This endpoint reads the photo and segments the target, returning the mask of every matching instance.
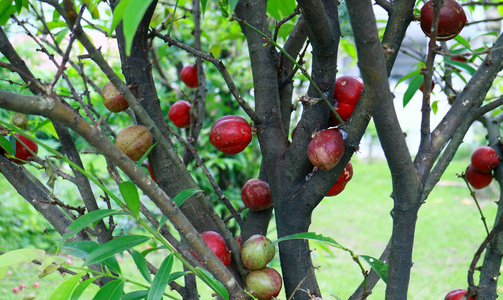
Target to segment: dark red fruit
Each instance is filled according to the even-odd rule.
[[[342,173],[338,178],[336,182],[329,191],[326,196],[334,196],[340,194],[344,189],[346,185],[351,179],[353,175],[353,168],[351,162],[348,162]]]
[[[236,154],[244,150],[252,140],[252,135],[251,128],[247,121],[244,118],[237,116],[230,115],[222,117],[215,122],[210,130],[209,139],[211,144],[220,151],[226,154]]]
[[[449,292],[446,296],[444,300],[458,300],[462,298],[467,292],[467,290],[465,289],[457,289]],[[473,296],[467,299],[470,300],[474,300]]]
[[[269,300],[273,298],[278,296],[281,290],[282,286],[282,279],[280,274],[274,269],[269,267],[266,267],[260,270],[256,270],[249,273],[246,278],[246,284],[247,288],[251,293],[255,297],[260,300]]]
[[[246,207],[254,211],[261,211],[271,207],[273,203],[271,193],[270,187],[268,183],[262,180],[258,179],[251,179],[246,182],[241,191],[241,198]]]
[[[276,252],[274,246],[270,247],[271,243],[271,240],[264,236],[259,234],[255,234],[250,237],[242,246],[241,253],[241,259],[245,267],[250,270],[259,270],[264,268],[274,257]]]
[[[188,87],[192,88],[196,88],[199,84],[197,74],[197,67],[194,65],[188,65],[183,68],[180,74],[180,78]]]
[[[18,164],[26,164],[28,160],[29,161],[32,160],[33,156],[32,152],[36,154],[38,153],[38,146],[36,143],[29,139],[17,133],[15,134],[20,141],[16,140],[15,152],[14,157],[16,158],[8,158],[12,161]],[[26,147],[22,144],[23,142],[26,146]],[[19,142],[21,141],[22,143]]]
[[[149,161],[147,161],[147,168],[150,176],[153,181],[157,182],[157,181],[154,175],[153,170]]]
[[[188,101],[182,100],[180,100],[176,102],[170,107],[168,114],[168,118],[173,122],[173,124],[179,128],[186,128],[190,127],[190,113],[191,105]]]
[[[343,138],[339,129],[335,128],[330,128],[319,131],[313,138],[308,145],[308,157],[312,164],[322,170],[328,170],[334,167],[339,162],[343,155],[345,146]]]
[[[130,125],[122,130],[117,136],[115,144],[118,148],[128,156],[131,160],[138,161],[142,157],[153,144],[153,138],[151,134],[145,126],[141,125]]]
[[[497,167],[499,163],[499,160],[496,151],[492,147],[488,146],[483,146],[478,148],[472,153],[471,160],[471,165],[479,171],[483,173],[489,173]]]
[[[229,250],[222,236],[218,233],[214,231],[206,231],[201,234],[201,237],[205,242],[211,250],[220,260],[225,266],[229,266],[231,261],[231,255]]]
[[[467,167],[467,168],[465,173],[466,179],[471,186],[476,189],[481,189],[489,185],[492,181],[492,174],[490,173],[483,173],[479,171],[471,164]]]
[[[103,104],[109,111],[114,112],[120,112],[126,110],[129,106],[128,102],[125,99],[119,92],[111,82],[105,84],[102,90],[101,95],[103,99]]]
[[[339,102],[337,105],[336,110],[339,115],[344,121],[348,121],[353,112],[356,106],[342,102]],[[332,116],[335,118],[335,115]]]
[[[443,5],[440,10],[437,34],[437,40],[450,40],[459,34],[467,22],[466,14],[460,4],[453,0],[444,0]],[[433,17],[433,0],[429,0],[421,9],[421,28],[426,35],[430,37]]]
[[[357,103],[360,97],[362,91],[364,87],[363,82],[359,77],[355,76],[342,76],[337,78],[335,82],[334,93],[334,97],[338,103],[344,103],[352,105],[354,107]]]
[[[431,85],[431,89],[432,91],[435,85],[435,83],[432,79]],[[424,80],[423,82],[419,89],[423,92],[424,86]]]

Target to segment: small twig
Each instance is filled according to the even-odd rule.
[[[470,192],[471,197],[473,198],[476,205],[481,216],[481,219],[484,225],[487,235],[490,233],[486,222],[486,219],[480,206],[474,190],[471,187],[468,182],[466,178],[466,174],[463,172],[460,174],[456,174],[458,177],[463,179]]]
[[[284,24],[289,21],[293,18],[301,13],[300,8],[297,6],[292,14],[291,14],[280,21],[276,22],[274,36],[273,38],[276,42],[278,37],[280,27]]]

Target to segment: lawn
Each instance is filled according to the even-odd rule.
[[[478,211],[463,181],[455,175],[466,168],[469,159],[457,159],[449,168],[420,211],[417,227],[410,287],[409,299],[442,299],[449,290],[466,287],[466,281],[468,266],[480,242],[484,239],[485,233]],[[311,231],[333,238],[339,243],[357,253],[378,257],[388,241],[391,230],[391,221],[390,213],[392,206],[390,176],[385,161],[359,161],[357,157],[353,162],[354,175],[344,192],[337,196],[324,199],[314,213]],[[363,279],[358,267],[347,252],[320,244],[313,243],[313,259],[316,266],[320,286],[325,299],[337,299],[335,295],[346,300]],[[0,280],[0,290],[3,299],[47,299],[59,282],[60,274],[52,274],[44,278],[38,278],[38,266],[27,264],[21,264],[16,268],[10,268],[11,274]],[[497,198],[496,185],[493,181],[492,186],[476,192],[490,228],[496,211],[495,202]],[[135,274],[135,267],[129,255],[120,256],[122,270],[131,270],[125,274]],[[384,299],[385,284],[379,282],[373,293],[368,299]],[[166,254],[154,253],[148,256],[157,266]],[[12,288],[23,283],[27,286],[26,290],[13,294]],[[209,290],[201,290],[202,299],[211,299]],[[279,267],[278,254],[271,264],[275,267]],[[72,258],[74,264],[80,264],[77,258]],[[34,282],[41,284],[38,288],[33,287]],[[24,201],[13,197],[10,201]],[[369,267],[363,262],[364,267]]]

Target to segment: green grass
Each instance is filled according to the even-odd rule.
[[[485,231],[478,212],[463,181],[455,175],[462,172],[468,163],[468,159],[459,159],[451,164],[444,176],[421,209],[417,225],[410,286],[408,299],[442,299],[449,290],[468,286],[466,282],[468,266],[478,245],[484,239]],[[353,159],[354,176],[344,192],[337,196],[324,199],[314,213],[311,231],[331,237],[342,245],[351,249],[356,253],[378,257],[388,241],[392,226],[390,214],[392,207],[390,174],[384,161],[365,162]],[[361,282],[363,278],[358,267],[347,252],[320,244],[313,243],[313,260],[317,270],[319,284],[325,299],[337,299],[332,294],[346,300]],[[61,275],[54,273],[44,278],[38,278],[39,266],[28,264],[21,264],[16,268],[11,268],[12,275],[0,279],[0,291],[3,299],[20,299],[27,296],[36,299],[47,299],[61,280]],[[489,187],[476,192],[491,229],[496,209],[494,202],[497,198],[496,183]],[[137,280],[142,281],[129,255],[123,255],[121,265],[127,276],[136,276]],[[380,281],[368,299],[384,299],[385,284]],[[166,253],[151,253],[148,257],[155,265],[159,265]],[[12,293],[12,288],[22,283],[26,284],[27,289],[17,294]],[[201,299],[210,299],[211,292],[206,288],[200,290]],[[279,270],[278,254],[271,264]],[[34,282],[40,282],[40,288],[33,288]],[[76,257],[73,263],[81,264]],[[20,199],[10,201],[25,201]],[[280,300],[285,297],[280,294]],[[363,261],[364,267],[369,268]]]

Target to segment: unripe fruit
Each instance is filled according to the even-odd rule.
[[[252,140],[252,135],[251,128],[247,121],[243,118],[238,116],[229,115],[219,118],[213,125],[210,131],[209,138],[211,144],[220,151],[226,154],[236,154],[244,150]]]
[[[115,142],[116,146],[130,158],[134,161],[138,161],[147,151],[151,147],[153,143],[153,138],[151,134],[145,126],[141,125],[130,125],[122,130],[118,135]]]
[[[261,211],[266,209],[272,206],[272,197],[270,187],[268,183],[262,180],[253,178],[247,181],[243,187],[241,191],[241,198],[246,207],[254,211]]]
[[[341,193],[344,189],[346,185],[351,179],[353,175],[353,168],[351,162],[348,162],[342,173],[338,178],[336,182],[329,191],[326,196],[335,196]]]
[[[25,130],[29,130],[29,123],[27,115],[22,113],[16,112],[13,116],[12,121],[15,126],[21,129]]]
[[[176,127],[181,128],[186,128],[190,127],[190,114],[191,104],[187,101],[183,100],[179,100],[172,105],[169,110],[168,115],[169,120],[171,120]]]
[[[28,161],[32,160],[33,156],[32,152],[36,154],[38,153],[38,146],[36,143],[29,139],[17,133],[15,134],[18,138],[22,143],[17,140],[16,141],[15,152],[14,157],[16,158],[8,158],[12,161],[20,165],[24,164]],[[22,144],[23,143],[28,147],[26,147]]]
[[[259,234],[256,234],[252,236],[243,244],[241,252],[241,259],[245,267],[250,270],[257,270],[262,269],[274,258],[276,250],[274,246],[270,247],[271,243],[271,240],[264,236]]]
[[[335,128],[327,128],[316,133],[316,134],[310,142],[308,146],[308,157],[312,164],[322,170],[328,170],[334,167],[339,162],[343,155],[345,146],[344,141],[339,129]]]
[[[201,237],[214,254],[216,255],[225,266],[229,266],[231,262],[231,254],[222,236],[218,233],[214,231],[206,231],[201,233]],[[199,261],[199,258],[193,253],[193,254]]]
[[[453,0],[444,0],[443,5],[440,10],[439,17],[437,35],[437,40],[450,40],[459,34],[467,22],[466,14],[460,4]],[[421,9],[421,28],[426,35],[430,37],[433,18],[433,0],[429,0]]]
[[[180,74],[180,78],[188,87],[192,88],[196,88],[199,84],[197,74],[197,67],[194,65],[188,65],[183,68]]]
[[[465,289],[457,289],[449,292],[446,296],[444,300],[458,300],[462,298],[467,292],[467,290]],[[474,300],[473,296],[467,299],[470,300]]]
[[[471,165],[479,171],[483,173],[489,173],[497,167],[499,163],[499,160],[496,151],[492,147],[488,146],[483,146],[478,148],[472,153],[471,160]]]
[[[466,179],[471,186],[476,189],[481,189],[487,186],[491,183],[492,179],[492,174],[490,173],[483,173],[479,171],[471,164],[467,167],[465,174],[466,178]]]
[[[282,279],[280,274],[274,269],[269,267],[266,267],[260,270],[256,270],[249,273],[246,278],[246,284],[247,288],[251,293],[255,297],[260,300],[269,300],[273,298],[278,296],[281,290],[282,286]]]
[[[102,96],[104,105],[109,111],[114,112],[120,112],[126,110],[129,106],[128,102],[125,99],[119,92],[111,82],[105,84],[102,90],[101,96]]]
[[[364,86],[362,81],[359,77],[353,76],[342,76],[337,78],[336,78],[334,90],[334,97],[338,103],[345,103],[354,106],[356,105],[361,95]]]

